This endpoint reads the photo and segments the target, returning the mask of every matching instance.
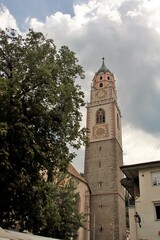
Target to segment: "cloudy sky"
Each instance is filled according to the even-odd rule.
[[[57,47],[67,45],[71,50],[75,52],[79,60],[80,65],[84,67],[86,78],[80,84],[85,94],[85,100],[89,101],[90,84],[95,72],[100,68],[102,61],[102,57],[105,57],[105,64],[115,76],[116,80],[118,95],[118,100],[122,115],[123,139],[124,164],[132,164],[142,162],[154,161],[160,159],[160,0],[34,0],[29,0],[25,1],[19,0],[0,0],[0,28],[12,27],[16,29],[21,33],[25,33],[30,28],[42,32],[50,38],[53,38]],[[78,156],[74,161],[74,165],[79,171],[83,172],[84,156],[84,149],[78,150]],[[82,124],[85,125],[85,109],[82,109],[84,116],[84,120]]]

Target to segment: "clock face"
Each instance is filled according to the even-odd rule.
[[[97,128],[96,131],[96,135],[99,136],[103,136],[104,134],[105,129],[102,127],[101,128]]]
[[[96,96],[97,99],[102,99],[106,97],[107,93],[105,89],[100,89],[102,90],[97,91]]]
[[[94,135],[94,139],[97,138],[95,139],[104,138],[108,137],[108,125],[106,124],[104,125],[94,127],[93,133]]]

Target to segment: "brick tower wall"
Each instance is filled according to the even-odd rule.
[[[123,177],[121,172],[119,168],[123,163],[122,150],[119,144],[116,139],[112,139],[108,140],[94,142],[90,142],[86,148],[85,159],[85,177],[88,183],[91,190],[91,240],[125,240],[125,209],[124,190],[120,183],[120,181]]]

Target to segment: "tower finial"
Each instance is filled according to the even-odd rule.
[[[105,65],[104,60],[106,58],[102,57],[102,65],[100,69],[99,69],[97,73],[102,72],[104,72],[109,71]]]

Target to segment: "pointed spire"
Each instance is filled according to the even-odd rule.
[[[102,59],[102,65],[100,69],[99,69],[97,73],[102,72],[106,72],[110,70],[105,66],[104,60],[104,56]]]

